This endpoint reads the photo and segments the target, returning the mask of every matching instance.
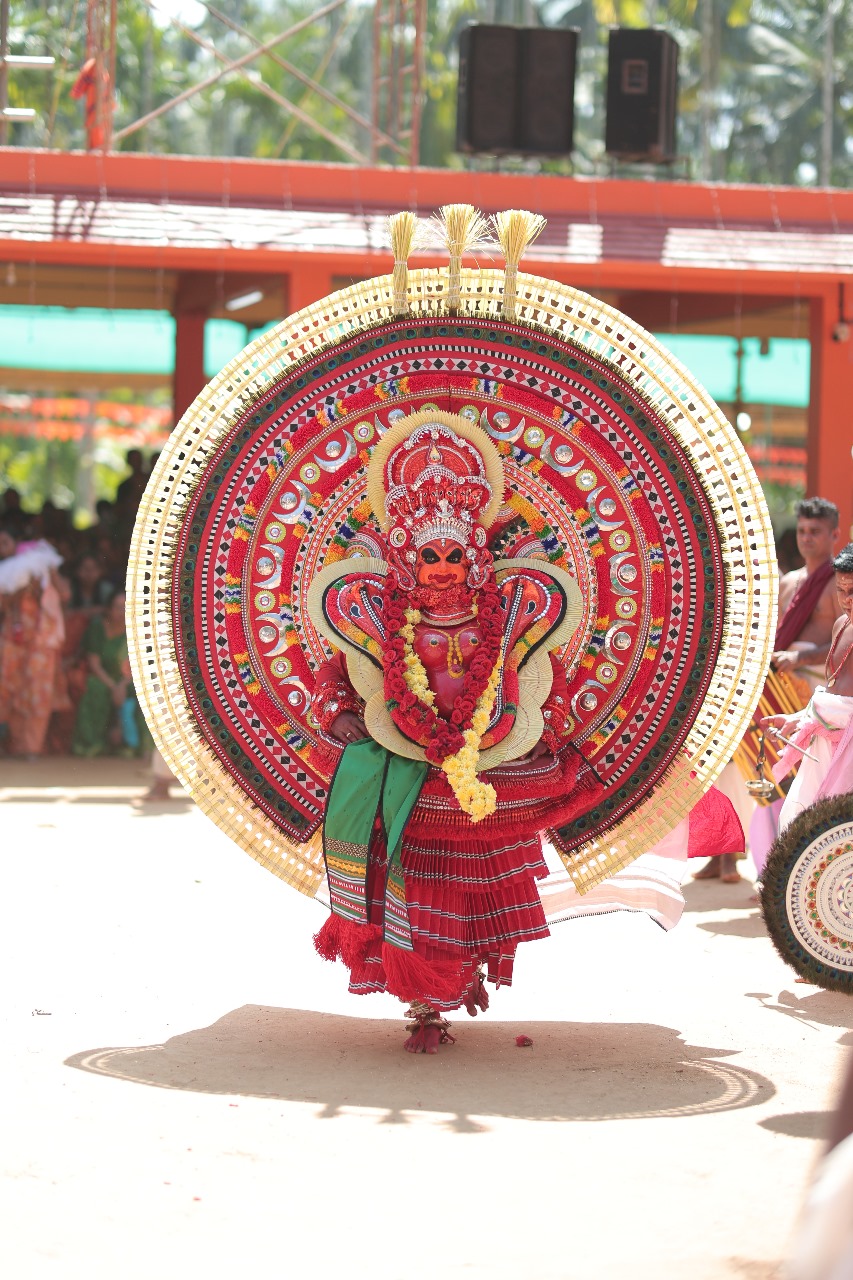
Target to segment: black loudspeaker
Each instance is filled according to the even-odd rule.
[[[654,29],[618,29],[609,32],[605,151],[621,160],[660,163],[671,162],[676,156],[675,132],[678,77],[678,44],[667,32]]]
[[[507,152],[514,150],[517,132],[515,90],[518,77],[519,49],[516,27],[472,24],[463,28],[460,37],[457,109],[457,149],[463,151]]]
[[[572,150],[574,109],[573,105],[578,33],[575,29],[525,28],[472,23],[461,31],[459,55],[459,82],[457,104],[457,150],[468,152],[564,155]]]
[[[517,88],[519,128],[519,150],[525,153],[563,155],[570,153],[573,145],[574,107],[574,86],[579,32],[575,29],[527,28],[520,31],[520,72]]]

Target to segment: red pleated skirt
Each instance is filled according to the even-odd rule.
[[[595,802],[601,785],[579,756],[571,753],[484,775],[497,791],[496,813],[476,824],[460,810],[443,772],[431,769],[404,833],[401,851],[408,915],[416,957],[443,973],[431,992],[420,981],[412,992],[392,991],[406,999],[420,999],[443,1011],[460,1007],[471,988],[479,965],[486,965],[488,979],[498,986],[510,984],[517,945],[550,935],[535,881],[549,874],[542,853],[542,832],[572,820]],[[370,848],[367,889],[369,926],[363,927],[362,943],[345,957],[350,969],[350,990],[357,995],[390,989],[383,954],[382,933],[387,856],[381,825],[377,822]],[[448,986],[447,974],[450,967],[459,977]]]

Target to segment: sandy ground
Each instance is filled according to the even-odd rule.
[[[6,1277],[120,1278],[347,1276],[412,1280],[434,1276],[552,1280],[762,1280],[777,1274],[853,1038],[853,1001],[794,983],[764,934],[749,885],[690,884],[683,923],[668,936],[643,918],[624,914],[558,926],[552,939],[521,948],[515,988],[498,992],[486,1017],[455,1020],[456,1044],[432,1059],[404,1054],[398,1003],[386,997],[349,998],[341,969],[315,958],[309,937],[323,921],[322,909],[277,881],[234,847],[183,797],[161,805],[133,804],[146,785],[140,766],[125,762],[0,764],[0,857],[5,1030],[0,1059],[1,1274]],[[515,1047],[518,1033],[530,1035],[533,1048]]]

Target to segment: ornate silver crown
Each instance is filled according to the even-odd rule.
[[[413,533],[413,543],[418,549],[432,540],[451,540],[467,547],[471,537],[473,522],[471,514],[466,511],[456,514],[447,499],[442,499],[437,505],[432,518],[419,522]]]

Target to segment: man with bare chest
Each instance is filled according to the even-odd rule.
[[[805,563],[802,568],[786,574],[780,582],[779,609],[780,620],[772,662],[776,671],[789,673],[807,681],[812,691],[823,682],[824,666],[832,639],[833,627],[839,614],[832,564],[832,556],[839,538],[838,511],[834,504],[822,498],[809,498],[797,504],[797,545]]]
[[[844,570],[836,569],[835,582],[838,601],[844,612],[835,622],[831,651],[826,664],[827,688],[837,696],[853,698],[853,661],[850,656],[853,651],[853,544],[849,544],[834,562],[836,566],[841,562],[848,567]],[[853,776],[850,781],[853,788]]]
[[[841,613],[834,625],[825,663],[825,683],[816,689],[807,708],[794,717],[768,716],[761,721],[762,727],[771,731],[775,728],[795,743],[798,749],[788,746],[773,771],[777,781],[799,762],[798,773],[784,802],[780,817],[780,832],[802,811],[817,800],[853,790],[853,543],[847,545],[833,561],[835,596]]]

